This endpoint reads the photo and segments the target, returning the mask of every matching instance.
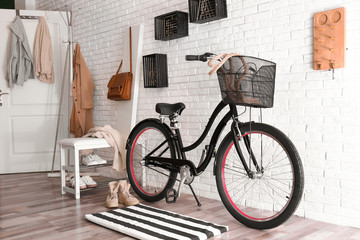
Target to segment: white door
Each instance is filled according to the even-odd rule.
[[[10,31],[9,27],[14,20],[16,15],[14,10],[0,10],[0,90],[9,95],[2,95],[2,106],[0,106],[0,174],[9,173],[28,172],[47,171],[51,170],[58,115],[63,70],[64,68],[67,44],[62,42],[68,40],[68,35],[65,21],[66,17],[66,13],[55,12],[35,11],[21,10],[20,15],[46,16],[52,39],[53,47],[55,83],[51,84],[42,83],[37,79],[28,79],[23,86],[17,85],[10,89],[7,80],[7,69],[8,59],[10,52]],[[64,101],[61,116],[59,138],[67,137],[68,127],[68,97],[64,97]],[[33,47],[34,38],[38,21],[34,19],[22,19],[27,35],[31,51]],[[60,162],[56,156],[56,163]],[[55,169],[59,168],[57,163]],[[63,14],[63,19],[59,14]]]

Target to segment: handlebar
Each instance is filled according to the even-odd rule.
[[[185,57],[186,61],[199,61],[206,62],[210,56],[215,55],[212,53],[205,53],[201,55],[186,55]]]

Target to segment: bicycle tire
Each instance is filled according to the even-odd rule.
[[[237,153],[234,144],[231,131],[224,139],[220,145],[217,156],[216,169],[216,179],[218,191],[222,201],[231,215],[240,222],[249,227],[257,229],[267,229],[276,227],[282,224],[294,213],[300,202],[303,193],[304,185],[304,177],[303,168],[300,157],[294,145],[288,137],[279,130],[269,125],[260,123],[254,123],[241,127],[242,138],[239,139],[239,144],[242,152],[250,168],[254,174],[255,178],[248,177]],[[263,173],[254,171],[255,167],[250,158],[251,155],[244,144],[244,137],[248,137],[250,141],[250,145],[256,159],[263,169]]]
[[[161,148],[154,153],[165,157],[175,158],[175,148],[171,138],[171,132],[157,119],[146,119],[136,125],[130,134],[127,143],[127,149],[126,164],[129,181],[136,194],[145,201],[152,202],[158,201],[164,198],[166,193],[167,189],[172,189],[176,181],[177,173],[173,173],[168,170],[159,167],[147,165],[143,159],[143,157],[158,146],[162,141],[168,141]]]

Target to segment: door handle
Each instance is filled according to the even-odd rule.
[[[2,92],[2,90],[0,90],[0,106],[2,106],[2,101],[1,96],[4,95],[8,95],[9,93]]]

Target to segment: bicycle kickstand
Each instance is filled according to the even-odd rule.
[[[201,204],[194,191],[191,185],[189,184],[190,189],[196,201],[198,206],[199,206],[200,208]]]
[[[180,181],[177,192],[175,189],[168,189],[166,193],[165,198],[167,203],[175,203],[178,197],[180,197],[181,190],[184,183],[189,176],[190,178],[190,172],[189,167],[185,166],[181,166],[183,167],[180,167]]]

